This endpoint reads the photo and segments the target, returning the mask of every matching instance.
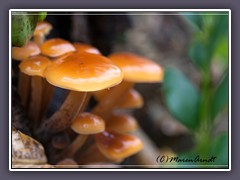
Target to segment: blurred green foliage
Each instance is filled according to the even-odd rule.
[[[228,132],[216,134],[218,135],[213,135],[214,125],[216,118],[228,105],[228,78],[229,80],[228,71],[228,12],[219,12],[215,15],[210,12],[195,12],[190,14],[184,13],[182,14],[188,23],[189,23],[193,33],[192,41],[189,48],[189,55],[190,59],[200,72],[201,77],[201,81],[198,88],[194,87],[190,80],[181,72],[175,69],[171,68],[166,69],[164,77],[163,89],[166,105],[173,117],[188,128],[191,131],[195,138],[195,146],[191,150],[179,154],[180,158],[193,159],[199,156],[201,158],[205,159],[217,156],[213,162],[179,162],[179,165],[184,165],[183,168],[196,167],[212,168],[227,167],[228,163]],[[216,84],[213,83],[212,70],[213,61],[217,61],[224,66],[224,70],[222,73],[222,79]]]
[[[226,106],[228,103],[228,88],[229,80],[228,82],[229,77],[227,73],[215,89],[213,93],[212,104],[211,118],[214,120],[218,113],[222,111]]]
[[[28,42],[32,36],[34,30],[36,26],[38,21],[41,21],[45,19],[47,14],[46,12],[12,12],[12,46],[16,46],[19,47],[23,46],[26,42]]]
[[[179,71],[170,68],[166,70],[164,78],[164,86],[163,88],[166,99],[166,104],[171,114],[183,124],[190,129],[193,130],[197,128],[199,123],[198,118],[198,111],[200,103],[200,95],[197,88]]]

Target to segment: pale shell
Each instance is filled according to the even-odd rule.
[[[23,164],[27,165],[46,164],[47,160],[43,146],[37,141],[29,136],[28,136],[13,128],[12,131],[12,163],[15,165]]]

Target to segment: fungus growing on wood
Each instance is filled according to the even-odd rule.
[[[119,113],[113,113],[110,117],[106,126],[106,130],[109,131],[125,134],[123,133],[129,133],[136,130],[138,126],[137,121],[134,117],[127,114]]]
[[[12,58],[15,60],[22,61],[26,59],[31,56],[35,56],[40,54],[40,49],[36,43],[29,41],[25,46],[21,47],[12,47]]]
[[[59,158],[62,158],[64,156],[65,158],[72,157],[81,147],[85,142],[88,136],[89,135],[96,134],[104,131],[105,129],[105,123],[103,119],[102,118],[91,113],[83,112],[85,113],[80,113],[73,121],[72,125],[71,126],[72,130],[78,134],[79,134],[74,140],[59,156]]]
[[[29,58],[25,60],[20,63],[19,67],[22,73],[26,74],[30,76],[31,76],[31,96],[29,108],[29,116],[34,122],[34,128],[36,128],[39,124],[39,120],[41,117],[42,98],[43,94],[43,89],[42,85],[43,85],[42,81],[44,77],[43,73],[47,66],[49,66],[51,63],[50,59],[49,59],[46,57],[40,55],[38,56],[34,56]]]
[[[34,40],[34,42],[40,46],[41,45],[42,45],[45,39],[45,36],[49,34],[52,29],[52,25],[49,23],[45,21],[40,21],[36,23],[38,24],[37,25],[35,29],[33,34]]]
[[[108,95],[108,96],[98,103],[98,105],[94,108],[93,112],[98,115],[102,116],[104,119],[108,119],[109,115],[108,112],[109,112],[117,106],[117,104],[120,104],[122,100],[121,98],[125,96],[126,96],[127,92],[134,86],[134,83],[146,83],[161,82],[163,78],[163,69],[156,63],[146,58],[130,53],[114,53],[109,56],[109,60],[110,59],[122,70],[124,75],[123,78],[123,82],[117,86],[113,87],[111,92]]]
[[[96,48],[90,45],[82,43],[73,43],[74,46],[78,52],[82,52],[83,53],[84,52],[94,54],[99,54],[100,55],[101,54],[99,50]]]
[[[132,88],[128,91],[119,103],[116,108],[125,109],[131,109],[140,108],[142,107],[144,102],[143,98],[140,93],[136,90]],[[112,88],[108,89],[107,89],[99,91],[94,92],[93,95],[96,100],[99,101],[103,100],[106,96],[107,97],[110,92],[111,90],[112,92]]]
[[[76,50],[73,45],[69,42],[63,39],[59,38],[55,38],[45,41],[40,47],[42,55],[43,54],[52,58],[54,58],[58,57],[67,53],[76,51]]]
[[[97,91],[114,86],[118,84],[122,81],[122,71],[113,63],[109,59],[104,56],[86,53],[81,53],[77,52],[70,55],[65,58],[61,58],[53,61],[51,65],[46,68],[44,74],[48,82],[55,86],[70,90],[69,94],[61,107],[56,113],[51,116],[49,120],[45,121],[40,130],[41,133],[46,132],[56,133],[65,129],[70,126],[72,122],[79,112],[84,103],[86,106],[87,92]]]
[[[130,135],[116,133],[104,131],[103,133],[98,133],[100,134],[95,135],[95,139],[97,146],[104,156],[105,156],[110,159],[115,160],[122,159],[130,156],[138,152],[143,148],[143,144],[141,140],[138,138],[134,136]]]

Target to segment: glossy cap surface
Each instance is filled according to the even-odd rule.
[[[146,82],[144,83],[151,82],[158,82],[162,81],[163,77],[163,69],[156,63],[149,59],[130,53],[126,53],[125,52],[121,53],[115,53],[109,56],[110,59],[117,65],[121,68],[124,74],[124,80],[132,82]]]
[[[110,131],[121,133],[128,133],[133,131],[137,129],[138,125],[136,119],[132,116],[125,114],[112,114],[106,126],[106,129]]]
[[[104,120],[100,117],[90,113],[85,112],[78,115],[78,116],[73,122],[71,126],[72,130],[79,134],[95,134],[101,132],[105,130],[105,124]]]
[[[76,50],[73,45],[69,42],[63,39],[59,38],[54,38],[46,41],[40,46],[41,52],[43,54],[50,57],[57,57]]]
[[[51,32],[52,27],[53,26],[49,23],[45,21],[41,21],[37,22],[37,25],[34,31],[33,36],[44,36],[48,34],[49,34],[50,30]]]
[[[13,47],[12,50],[12,57],[13,59],[21,61],[26,59],[31,56],[39,55],[40,53],[40,49],[36,43],[29,41],[31,42],[28,42],[25,46],[21,47]]]
[[[48,82],[56,86],[67,89],[71,90],[80,91],[96,91],[111,87],[120,83],[122,80],[123,75],[121,70],[113,63],[107,58],[103,56],[93,54],[85,53],[73,53],[72,55],[53,61],[52,65],[47,68],[44,73]]]
[[[90,45],[81,43],[73,43],[74,46],[78,52],[85,52],[95,54],[101,54],[99,50],[96,48]]]
[[[44,77],[43,73],[46,68],[47,67],[51,64],[51,60],[46,57],[42,56],[38,55],[40,56],[35,56],[31,57],[20,63],[19,67],[21,71],[22,72],[30,76],[39,76]]]
[[[110,132],[105,131],[102,133],[98,133],[100,134],[95,135],[95,138],[97,146],[101,152],[106,157],[110,159],[122,159],[130,156],[137,153],[138,152],[143,148],[143,144],[141,140],[138,138],[134,136],[130,135],[121,134]]]

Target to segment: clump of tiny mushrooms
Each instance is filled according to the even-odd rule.
[[[27,111],[31,122],[31,126],[34,138],[40,142],[44,147],[48,159],[43,161],[59,168],[68,166],[79,167],[90,164],[99,163],[105,164],[110,163],[114,164],[122,162],[126,158],[139,152],[144,146],[143,141],[130,133],[134,131],[138,128],[137,120],[132,116],[124,111],[124,109],[130,109],[141,108],[144,102],[140,93],[134,89],[134,83],[150,83],[161,82],[163,75],[163,70],[159,65],[152,61],[143,57],[130,53],[125,52],[112,54],[107,57],[103,56],[98,49],[90,45],[82,43],[72,43],[60,38],[54,38],[46,40],[46,36],[52,28],[51,24],[44,22],[39,22],[34,33],[33,40],[21,48],[12,47],[12,59],[20,61],[19,68],[20,68],[18,90],[22,103]],[[53,98],[53,94],[57,87],[67,90],[68,93],[60,108],[49,117],[45,115]],[[86,108],[91,97],[95,99],[97,103],[94,107],[86,112]],[[39,164],[41,164],[42,159],[39,159]],[[118,110],[122,110],[120,114]]]

